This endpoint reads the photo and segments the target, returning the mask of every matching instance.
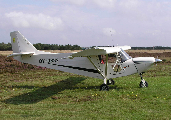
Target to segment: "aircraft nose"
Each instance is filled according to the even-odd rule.
[[[156,57],[155,62],[161,62],[163,60],[159,59],[157,59]]]
[[[136,63],[140,63],[138,64],[143,63],[154,63],[156,61],[154,57],[136,57],[138,58],[133,58],[133,62]]]
[[[137,58],[133,58],[133,62],[135,63],[135,67],[136,67],[138,73],[140,73],[144,72],[156,61],[154,57],[139,57]]]
[[[138,58],[133,58],[133,62],[136,63],[144,63],[144,62],[148,63],[161,62],[162,60],[157,58],[151,57],[136,57]]]

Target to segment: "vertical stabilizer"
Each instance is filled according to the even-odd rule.
[[[11,41],[13,53],[17,53],[32,52],[34,53],[38,50],[22,35],[19,31],[15,31],[10,33],[11,39]]]

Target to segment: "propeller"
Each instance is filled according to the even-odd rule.
[[[159,59],[158,60],[158,55],[157,58],[156,57],[155,62],[161,62],[163,60]]]
[[[162,60],[160,59],[155,59],[155,62],[162,62]]]
[[[163,60],[159,59],[158,60],[158,55],[156,59],[155,57],[156,66],[157,66],[157,62],[161,62]]]

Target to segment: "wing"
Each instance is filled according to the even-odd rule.
[[[80,56],[84,57],[88,56],[101,55],[111,54],[114,53],[119,52],[122,50],[120,49],[127,50],[132,48],[129,46],[118,46],[116,47],[97,47],[90,49],[85,50],[71,55],[73,56],[71,57],[80,57]]]

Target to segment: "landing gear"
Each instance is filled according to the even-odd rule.
[[[107,79],[107,85],[114,85],[115,83],[113,79],[109,79],[108,81]]]
[[[109,86],[107,85],[114,85],[114,83],[115,83],[113,79],[109,79],[108,81],[105,77],[104,82],[105,83],[100,86],[100,91],[109,91]],[[107,80],[107,84],[106,82]]]
[[[139,85],[141,88],[146,87],[148,87],[148,83],[144,80],[142,76],[144,72],[142,73],[140,73],[141,79],[141,81]]]
[[[146,87],[148,87],[148,83],[143,79],[142,79],[139,85],[141,88]]]
[[[109,86],[106,84],[102,84],[100,87],[100,91],[109,91]]]

